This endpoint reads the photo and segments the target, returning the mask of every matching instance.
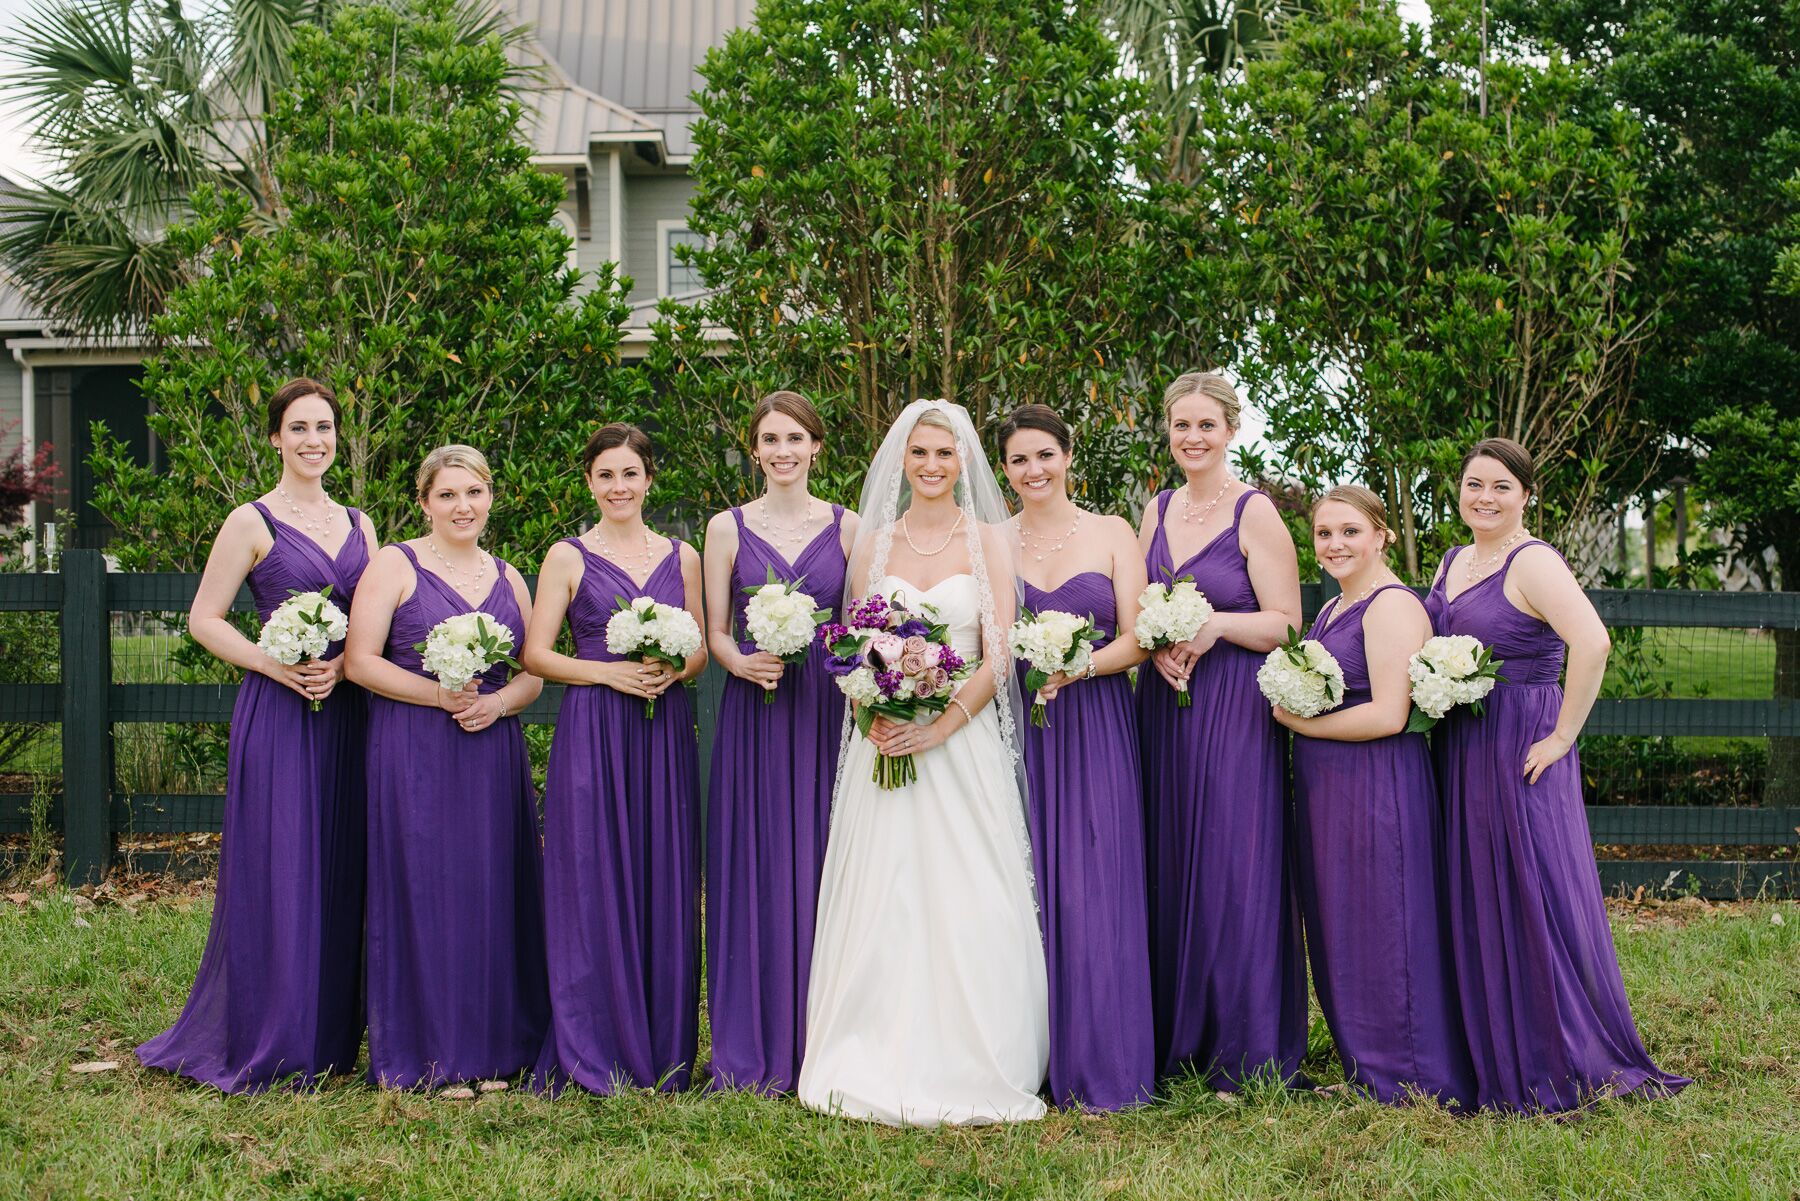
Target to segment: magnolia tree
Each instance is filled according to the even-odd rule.
[[[567,236],[551,223],[564,183],[532,166],[499,38],[469,40],[470,9],[448,0],[338,8],[326,28],[301,27],[292,47],[293,80],[271,117],[273,172],[283,206],[276,224],[256,220],[241,197],[204,189],[192,200],[193,219],[169,235],[191,270],[155,327],[163,347],[147,364],[143,385],[166,464],[154,472],[134,463],[115,439],[98,441],[96,504],[121,531],[114,548],[128,569],[197,567],[223,514],[272,485],[280,466],[264,435],[263,400],[288,377],[307,374],[332,384],[346,412],[330,489],[370,514],[384,538],[404,537],[419,525],[412,478],[431,445],[459,440],[485,451],[496,469],[497,493],[488,542],[529,566],[591,508],[579,475],[578,449],[596,421],[635,416],[636,374],[618,368],[616,350],[625,309],[609,277],[576,300],[576,274],[566,269]]]

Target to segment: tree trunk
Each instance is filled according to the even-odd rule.
[[[1762,804],[1769,807],[1800,807],[1800,737],[1779,736],[1769,738],[1768,775]],[[1777,629],[1773,633],[1776,653],[1772,694],[1775,699],[1800,704],[1800,629]],[[1800,541],[1777,547],[1784,583],[1789,583],[1796,570],[1791,565],[1800,564]]]
[[[1410,481],[1404,468],[1395,473],[1399,503],[1398,508],[1402,528],[1401,534],[1406,580],[1419,581],[1420,575],[1417,530],[1413,507]]]

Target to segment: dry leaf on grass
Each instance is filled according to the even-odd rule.
[[[94,1074],[115,1070],[121,1065],[116,1061],[91,1061],[70,1065],[69,1071],[78,1074]]]

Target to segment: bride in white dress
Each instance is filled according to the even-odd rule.
[[[1018,754],[1016,690],[1004,635],[1014,616],[1012,557],[1000,528],[1006,510],[966,410],[942,401],[915,401],[892,425],[864,485],[861,536],[851,561],[847,590],[854,598],[878,591],[935,607],[958,653],[983,661],[942,715],[926,726],[877,719],[867,740],[847,724],[819,902],[799,1099],[810,1108],[896,1125],[973,1124],[1038,1119],[1046,1109],[1039,1095],[1049,1055],[1046,970],[1033,893]],[[883,792],[871,780],[877,750],[914,756],[916,782]]]

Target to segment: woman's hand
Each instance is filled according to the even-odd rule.
[[[1153,652],[1151,659],[1155,668],[1169,686],[1177,690],[1184,690],[1191,671],[1192,660],[1185,643],[1159,648]]]
[[[492,726],[502,715],[502,703],[497,692],[478,696],[478,697],[455,715],[455,719],[465,732],[474,733]]]
[[[661,695],[677,678],[678,670],[662,660],[651,659],[643,661],[625,660],[596,663],[596,682],[627,695],[650,701]]]
[[[889,757],[897,757],[925,752],[940,746],[949,735],[941,719],[923,727],[909,722],[897,722],[885,716],[876,715],[870,728],[869,737],[880,754]]]
[[[1524,766],[1524,776],[1528,784],[1535,784],[1543,773],[1567,754],[1571,748],[1573,742],[1556,733],[1535,743],[1529,748]]]
[[[342,657],[328,661],[306,660],[288,666],[264,655],[256,667],[260,673],[311,701],[321,701],[327,697],[343,677]]]
[[[782,659],[771,653],[759,650],[749,654],[741,654],[725,666],[731,674],[769,691],[774,690],[780,682],[786,666]]]
[[[1051,675],[1044,685],[1037,690],[1035,696],[1040,697],[1045,702],[1052,701],[1061,688],[1083,678],[1082,674],[1074,674],[1059,671]]]
[[[1222,632],[1217,621],[1209,620],[1202,626],[1195,636],[1183,645],[1189,653],[1188,668],[1191,673],[1193,663],[1210,651],[1219,640]]]
[[[478,683],[472,679],[461,690],[451,691],[439,685],[436,690],[436,702],[438,707],[453,716],[458,716],[479,698]]]
[[[1279,705],[1272,705],[1272,716],[1277,723],[1294,732],[1301,732],[1305,720],[1298,717]]]

